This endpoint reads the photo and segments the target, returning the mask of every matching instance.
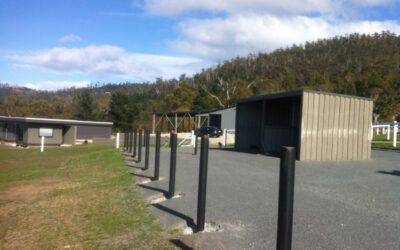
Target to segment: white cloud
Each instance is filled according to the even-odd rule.
[[[256,12],[278,13],[289,13],[287,14],[318,12],[331,12],[335,5],[335,1],[331,0],[250,0],[242,1],[244,0],[187,0],[183,1],[179,0],[144,0],[143,8],[150,14],[164,16],[173,16],[197,10],[218,13],[216,12],[231,13]]]
[[[75,35],[71,34],[70,34],[68,35],[67,35],[59,39],[58,42],[62,43],[73,42],[80,42],[81,40],[80,36]]]
[[[399,0],[352,0],[353,4],[357,4],[356,5],[369,7],[374,6],[386,6],[397,3],[395,2]]]
[[[387,29],[400,35],[400,25],[393,21],[328,21],[321,17],[290,16],[280,17],[266,14],[262,15],[231,15],[226,18],[202,19],[194,19],[181,22],[179,26],[181,31],[181,38],[168,43],[175,49],[185,54],[211,59],[226,59],[238,56],[245,56],[250,53],[265,52],[295,44],[299,45],[308,41],[314,41],[321,38],[328,38],[337,35],[349,34],[354,32],[363,33],[369,33],[380,32]]]
[[[56,90],[66,88],[76,87],[77,88],[86,87],[91,83],[88,81],[41,81],[43,82],[33,83],[26,83],[24,86],[28,88],[39,90],[51,90],[49,91]]]
[[[153,15],[166,16],[174,16],[195,11],[203,11],[213,13],[243,14],[246,13],[270,14],[287,15],[303,15],[309,13],[327,14],[332,15],[338,14],[342,15],[347,12],[352,13],[360,7],[371,7],[382,6],[386,7],[398,3],[398,0],[312,0],[227,0],[177,0],[144,0],[142,7],[146,12]],[[135,6],[139,5],[137,1],[133,3]]]
[[[56,73],[80,73],[88,76],[92,76],[109,78],[116,77],[133,80],[145,80],[152,81],[157,77],[172,78],[184,73],[189,74],[194,73],[193,66],[201,62],[199,59],[187,57],[179,57],[132,53],[127,52],[121,47],[106,45],[96,46],[98,45],[92,45],[87,47],[77,48],[56,47],[52,49],[35,51],[27,55],[17,55],[8,57],[17,62],[18,67],[33,67]]]

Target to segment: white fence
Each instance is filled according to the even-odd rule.
[[[371,131],[371,141],[373,138],[374,132],[378,135],[379,135],[381,131],[383,135],[386,134],[386,139],[389,141],[391,138],[391,133],[393,133],[392,139],[393,141],[392,145],[395,147],[397,146],[397,141],[398,125],[397,121],[392,122],[394,123],[376,123],[372,124]]]
[[[226,147],[228,145],[228,141],[234,141],[234,137],[235,131],[234,129],[225,129],[224,128],[222,138],[223,136],[222,145],[222,146]],[[188,146],[195,147],[195,135],[194,130],[192,130],[190,135],[187,136],[180,142],[178,146],[186,147]]]

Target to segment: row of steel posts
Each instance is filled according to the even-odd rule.
[[[199,179],[197,215],[197,231],[203,231],[205,223],[206,193],[207,178],[208,158],[208,153],[209,139],[206,137],[202,137],[200,158]],[[142,145],[143,134],[141,129],[139,131],[138,139],[136,131],[132,132],[129,129],[125,130],[124,145],[124,151],[130,153],[133,151],[132,157],[137,157],[136,163],[141,163]],[[171,133],[170,136],[170,160],[169,183],[167,198],[171,199],[175,194],[176,159],[177,149],[177,134]],[[156,136],[154,174],[152,180],[156,181],[159,180],[160,157],[161,137],[161,133],[157,131]],[[150,134],[147,130],[144,134],[145,157],[145,161],[143,170],[149,170],[150,140]],[[138,148],[138,152],[136,156],[136,146]],[[196,143],[196,152],[197,150],[197,141]],[[139,142],[137,146],[137,138]]]
[[[293,216],[294,185],[295,173],[296,148],[292,147],[282,147],[281,153],[280,166],[278,212],[278,221],[276,249],[283,250],[291,250]],[[206,193],[207,177],[209,139],[204,136],[201,139],[200,163],[199,174],[198,196],[197,213],[197,231],[203,231],[205,222]],[[170,133],[170,172],[168,198],[172,198],[175,193],[176,160],[177,146],[177,134]],[[136,146],[137,136],[136,132],[125,131],[124,150],[130,153],[133,149],[132,157],[136,157]],[[159,173],[161,134],[157,131],[156,136],[155,161],[154,180],[159,180]],[[145,165],[144,170],[149,169],[149,155],[150,133],[145,131]],[[137,164],[141,161],[142,139],[142,132],[140,129],[139,134],[139,139]],[[195,143],[194,154],[197,155],[198,140],[196,135]],[[132,144],[133,137],[133,146]]]

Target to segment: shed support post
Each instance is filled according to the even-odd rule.
[[[153,117],[152,122],[152,134],[156,133],[155,132],[155,122],[156,116],[153,112],[153,116],[152,119]]]
[[[197,116],[197,128],[200,128],[201,127],[200,123],[201,125],[201,116],[199,116],[201,115]]]
[[[266,106],[266,102],[264,99],[262,102],[262,106],[261,123],[261,129],[260,133],[261,141],[262,152],[264,153],[266,152],[265,148],[264,137],[264,132],[265,134],[264,129],[265,120]]]
[[[174,114],[175,118],[175,130],[177,134],[178,131],[178,120],[177,113]]]

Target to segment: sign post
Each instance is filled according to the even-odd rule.
[[[44,150],[44,136],[42,136],[41,139],[41,152],[45,151]]]

